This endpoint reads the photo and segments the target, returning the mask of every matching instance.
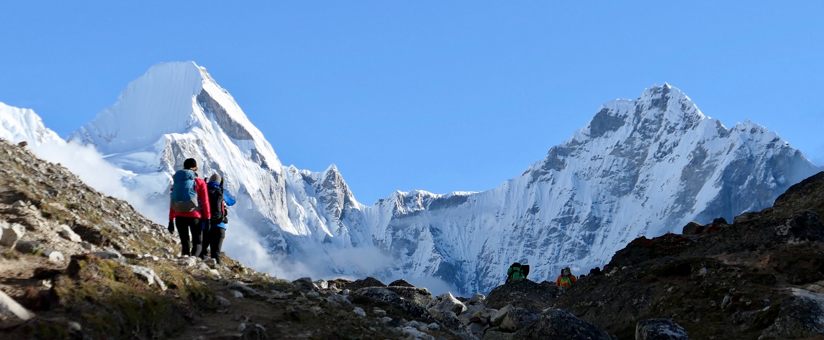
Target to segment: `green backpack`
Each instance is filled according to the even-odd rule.
[[[508,270],[507,275],[507,282],[511,282],[520,281],[526,278],[529,269],[525,269],[521,264],[516,262],[511,265]]]

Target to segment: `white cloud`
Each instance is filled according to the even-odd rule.
[[[158,223],[164,224],[166,214],[163,205],[159,202],[150,202],[143,195],[128,188],[125,184],[130,174],[112,165],[99,153],[91,146],[83,145],[72,142],[66,143],[48,143],[32,146],[32,152],[40,158],[53,163],[57,163],[65,167],[80,178],[83,182],[103,194],[127,201],[138,211],[145,216]]]

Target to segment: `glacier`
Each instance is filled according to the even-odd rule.
[[[616,251],[635,238],[679,231],[688,221],[708,222],[717,217],[731,218],[741,212],[763,209],[791,185],[820,170],[775,133],[749,121],[729,127],[703,113],[681,90],[668,84],[648,88],[637,98],[610,101],[597,110],[589,124],[517,176],[488,191],[435,194],[423,190],[396,192],[372,205],[360,204],[335,165],[317,173],[282,163],[260,130],[251,122],[232,96],[211,77],[205,68],[193,62],[159,63],[127,86],[113,105],[99,113],[96,118],[73,133],[69,141],[95,146],[112,165],[124,171],[123,181],[140,199],[164,202],[172,174],[188,156],[198,159],[202,177],[217,171],[225,177],[228,190],[240,200],[232,212],[238,223],[251,229],[227,233],[227,242],[237,242],[232,255],[244,259],[243,252],[266,253],[268,261],[281,262],[279,274],[294,277],[306,275],[325,277],[374,275],[387,280],[399,278],[429,282],[441,281],[458,293],[486,292],[502,282],[507,266],[514,261],[530,263],[532,280],[553,280],[560,268],[570,266],[578,274],[607,262]]]

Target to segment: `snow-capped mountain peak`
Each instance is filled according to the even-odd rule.
[[[71,139],[93,144],[104,154],[115,154],[132,151],[154,144],[162,137],[188,133],[196,129],[212,135],[221,133],[230,139],[221,142],[245,144],[248,153],[259,163],[279,172],[281,165],[271,146],[260,131],[248,118],[228,92],[217,84],[204,68],[191,61],[162,63],[152,67],[143,75],[130,83],[112,106],[100,112],[94,120],[77,131]]]
[[[32,109],[13,107],[0,101],[0,138],[15,143],[25,141],[33,146],[53,143],[60,144],[64,143],[63,139],[54,131],[45,127],[41,118]]]
[[[602,106],[585,129],[576,134],[578,140],[593,138],[600,138],[624,127],[628,138],[635,134],[648,135],[664,128],[669,133],[694,127],[702,121],[709,119],[686,94],[677,88],[665,83],[664,85],[647,88],[638,99],[632,100],[621,99],[611,101]]]

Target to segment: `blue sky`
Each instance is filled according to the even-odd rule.
[[[589,1],[585,3],[552,1],[306,1],[296,2],[120,1],[17,1],[0,3],[0,101],[37,110],[48,126],[65,136],[112,103],[124,86],[156,62],[191,59],[204,66],[230,92],[269,139],[284,163],[318,171],[335,162],[360,200],[369,203],[394,191],[420,188],[436,192],[489,189],[517,175],[587,123],[602,103],[614,98],[635,98],[648,86],[667,81],[683,90],[708,114],[729,125],[748,119],[773,129],[819,164],[824,163],[824,138],[820,138],[824,108],[824,2],[718,1],[679,2],[669,1]]]

